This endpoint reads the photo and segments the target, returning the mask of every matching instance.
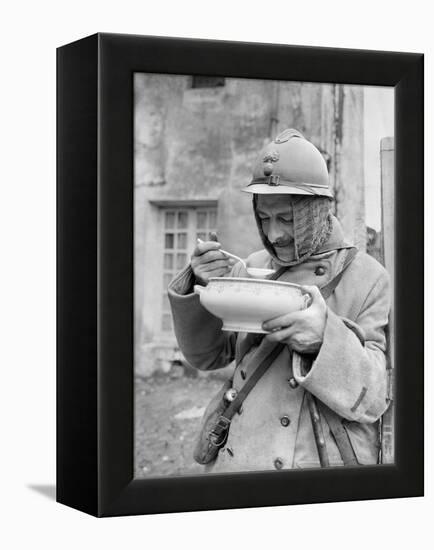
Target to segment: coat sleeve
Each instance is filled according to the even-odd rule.
[[[222,321],[210,313],[202,306],[198,295],[194,293],[193,287],[195,282],[195,278],[191,267],[187,266],[184,270],[175,277],[168,287],[168,294],[172,312],[175,334],[180,348],[185,358],[192,366],[201,370],[212,370],[225,367],[234,359],[236,334],[221,331]]]
[[[317,356],[308,372],[303,372],[302,363],[298,362],[293,364],[294,376],[300,385],[317,397],[341,416],[349,420],[364,423],[372,423],[379,419],[387,407],[386,337],[384,332],[388,322],[390,306],[389,278],[387,272],[383,271],[368,293],[359,313],[355,321],[357,328],[328,308],[323,343]]]

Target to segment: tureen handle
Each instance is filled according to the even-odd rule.
[[[202,291],[206,290],[204,289],[206,288],[200,285],[194,285],[194,293],[200,295]]]
[[[313,301],[313,297],[312,296],[307,290],[303,289],[302,293],[304,300],[304,305],[303,309],[305,309],[309,308]]]

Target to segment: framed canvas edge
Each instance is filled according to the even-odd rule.
[[[418,496],[423,493],[423,285],[423,129],[423,56],[419,54],[266,45],[209,41],[204,53],[204,42],[197,40],[99,34],[98,39],[98,392],[97,418],[98,432],[98,516],[106,516],[264,506]],[[396,302],[400,304],[397,334],[404,336],[397,345],[398,364],[413,363],[417,369],[411,373],[397,366],[397,443],[409,434],[411,445],[400,445],[396,465],[308,471],[267,472],[142,479],[133,480],[133,300],[133,196],[132,73],[140,71],[175,74],[194,74],[198,74],[222,74],[247,78],[265,78],[394,86],[396,94],[396,136],[397,258],[410,258],[417,269],[404,273],[397,281]],[[299,61],[292,70],[286,69],[286,78],[282,77],[281,69],[274,71],[270,59],[280,60],[282,55]],[[254,51],[259,60],[242,69],[243,60]],[[413,410],[407,391],[411,386],[419,396]],[[349,56],[361,62],[361,73],[357,79]],[[418,287],[411,301],[403,289],[408,286]],[[411,354],[405,343],[410,339],[419,344]],[[321,67],[307,65],[316,55],[321,57]],[[324,79],[324,62],[329,58],[328,80]],[[409,199],[407,191],[412,180],[415,192]],[[202,51],[201,64],[194,54],[196,48]],[[414,322],[400,324],[404,314]],[[126,183],[120,188],[116,185],[120,178]],[[405,165],[398,153],[405,151]],[[120,365],[130,364],[130,369],[120,369]],[[154,55],[157,48],[166,55]],[[176,57],[169,53],[176,46]],[[209,55],[217,61],[210,64]]]
[[[409,447],[405,446],[400,448],[399,456],[395,467],[380,466],[371,468],[341,471],[327,472],[284,472],[279,480],[274,472],[260,474],[252,473],[236,475],[198,476],[194,478],[177,478],[141,480],[131,481],[125,486],[119,497],[108,505],[105,512],[101,507],[101,514],[132,513],[133,502],[138,514],[142,510],[150,513],[168,511],[183,511],[195,509],[212,509],[224,507],[252,506],[251,496],[246,499],[245,495],[251,495],[251,487],[256,486],[256,493],[259,497],[259,501],[255,499],[256,505],[288,504],[297,502],[302,503],[336,500],[352,500],[362,498],[383,498],[389,496],[409,496],[421,494],[421,478],[418,474],[418,469],[415,464],[409,467],[404,452]],[[407,167],[412,166],[411,159],[419,157],[422,150],[417,148],[417,123],[422,123],[422,119],[418,120],[414,115],[418,109],[411,103],[415,100],[408,97],[406,106],[403,110],[402,99],[417,93],[417,78],[421,77],[420,66],[421,57],[410,53],[410,59],[406,54],[402,54],[403,66],[401,77],[395,84],[396,98],[396,133],[398,154],[397,155],[396,185],[397,189],[397,209],[401,203],[399,191],[409,174],[403,171],[399,157],[399,148],[405,148],[407,152]],[[408,257],[417,255],[417,251],[423,243],[418,239],[419,247],[412,242],[408,231],[403,235],[399,235],[401,226],[398,209],[396,213],[398,238],[397,253],[397,263],[400,256],[399,246],[403,248],[402,252]],[[398,368],[397,396],[399,405],[397,409],[397,425],[404,428],[404,420],[400,418],[399,409],[403,407],[407,398],[399,389],[403,387],[399,379],[404,377],[404,373]],[[318,488],[325,477],[332,481],[329,487],[319,492],[320,496],[309,495],[307,484],[312,483]],[[285,496],[283,500],[279,499],[280,489],[286,481],[290,482],[294,490],[292,499]],[[366,52],[368,63],[375,65],[375,57],[380,61],[390,63],[390,59],[387,53],[373,57],[371,52]],[[411,304],[406,303],[405,296],[399,293],[400,279],[397,283],[399,307],[400,311],[404,305],[413,306],[418,303],[417,299]],[[310,57],[315,53],[314,48],[307,51],[298,46],[296,55],[302,58],[305,53]],[[240,491],[238,500],[235,496],[234,491],[228,492],[227,489],[237,483],[244,489]],[[416,194],[414,198],[416,203],[411,211],[417,213],[423,199]],[[353,480],[351,495],[344,491],[349,486],[345,480],[350,474]],[[257,71],[251,67],[249,76],[256,79],[260,73],[264,76],[264,69]],[[203,51],[203,42],[188,41],[189,51],[200,45]],[[342,59],[349,55],[345,52],[332,51],[334,61],[342,55]],[[239,54],[241,58],[250,50],[250,45],[243,44]],[[231,49],[231,60],[234,56],[233,48],[241,45],[224,43],[226,47]],[[216,47],[220,48],[221,44],[213,42],[208,44],[210,52]],[[391,480],[385,485],[379,482],[379,478],[386,478],[390,476]],[[368,481],[369,477],[374,482],[369,493],[364,493],[369,485]],[[409,132],[412,136],[412,143],[407,145],[405,137]],[[170,60],[170,71],[177,75],[176,67],[173,67],[173,60]],[[363,479],[357,492],[354,479]],[[137,41],[148,47],[146,38],[142,39],[137,36]],[[176,48],[177,54],[176,64],[181,58],[179,44]],[[102,89],[104,89],[104,68],[100,74]],[[341,68],[340,77],[331,80],[344,81],[345,77]],[[414,220],[413,226],[416,231],[420,222],[420,218]],[[106,67],[108,67],[103,48],[100,52],[101,59],[105,59]],[[397,354],[405,355],[406,349],[398,349]],[[258,479],[267,480],[265,485],[258,485]],[[139,70],[137,61],[135,61],[133,73]],[[406,334],[411,333],[414,325],[407,327]],[[413,434],[420,431],[421,421],[418,424],[419,430],[412,428]],[[400,57],[397,53],[393,57],[395,64]],[[293,47],[287,47],[287,52],[295,53]],[[124,37],[130,48],[132,45],[129,38]],[[210,65],[206,62],[206,69],[211,75]],[[408,410],[405,418],[408,422],[413,415],[408,416]],[[170,40],[166,45],[175,46],[174,42]],[[414,447],[423,453],[423,447],[419,446]],[[155,498],[156,494],[162,495],[160,501]],[[199,75],[205,69],[197,67]],[[306,79],[312,80],[312,70]],[[100,97],[101,105],[104,106],[104,97]],[[102,131],[100,135],[103,143],[105,136]],[[401,125],[405,126],[406,132],[401,132]],[[132,148],[130,148],[130,161],[132,164]],[[305,80],[298,72],[297,79]],[[288,75],[287,80],[296,80],[292,76]],[[413,181],[423,181],[415,178],[413,172],[412,177]],[[420,337],[420,333],[414,335],[416,341]],[[112,91],[114,82],[110,82],[109,86]],[[413,377],[412,382],[414,386],[417,377]],[[417,451],[412,456],[413,460],[418,455]],[[204,498],[204,494],[210,497],[214,494],[214,498]],[[117,43],[116,37],[109,37],[110,43],[113,38]],[[415,265],[422,258],[417,256]],[[413,319],[417,319],[417,315],[409,315]],[[268,46],[263,46],[264,52],[268,50]],[[399,318],[396,329],[399,333]],[[125,65],[128,65],[128,59],[124,59]],[[272,73],[268,73],[266,77],[272,77]],[[406,207],[410,206],[406,197]],[[189,494],[191,498],[186,498],[184,494]],[[117,75],[120,68],[118,64],[116,73]],[[272,476],[275,484],[270,483]],[[408,119],[404,120],[407,113],[409,114]],[[128,132],[131,140],[132,140],[132,133]],[[266,62],[270,59],[265,54]],[[198,497],[200,503],[198,508],[197,503]],[[423,123],[421,129],[419,125],[419,133],[423,128]],[[101,165],[101,175],[103,175],[103,169]],[[132,233],[132,225],[128,233]],[[193,491],[194,487],[197,487],[197,492]],[[142,503],[136,508],[138,501]],[[183,495],[180,501],[178,495]],[[377,83],[371,81],[372,86]],[[114,158],[109,154],[107,158]],[[419,189],[423,188],[420,182]],[[109,55],[114,55],[113,50]],[[215,59],[214,53],[211,59]],[[405,338],[399,342],[405,342]],[[187,61],[190,56],[186,55]],[[195,58],[193,51],[191,55]],[[420,133],[419,138],[424,135]],[[414,410],[417,416],[418,411]],[[363,54],[359,53],[363,59]],[[227,59],[223,61],[227,64]],[[402,315],[397,313],[397,317]],[[413,356],[413,360],[418,359]],[[141,494],[145,498],[140,498]],[[277,494],[273,492],[277,490]]]
[[[97,306],[96,302],[97,282],[97,229],[96,224],[97,202],[97,134],[98,36],[92,35],[74,43],[57,49],[56,64],[56,239],[56,409],[56,501],[93,515],[98,515],[97,396]]]

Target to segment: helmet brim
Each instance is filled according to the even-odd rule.
[[[253,184],[241,189],[241,191],[252,194],[288,194],[295,195],[318,196],[325,196],[330,198],[334,198],[332,194],[327,188],[320,188],[316,187],[315,191],[309,192],[306,190],[286,185],[272,185],[259,183],[257,184]]]

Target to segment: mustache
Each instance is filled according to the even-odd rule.
[[[282,248],[280,247],[290,246],[294,244],[294,240],[292,238],[291,240],[277,241],[270,242],[271,246]]]

